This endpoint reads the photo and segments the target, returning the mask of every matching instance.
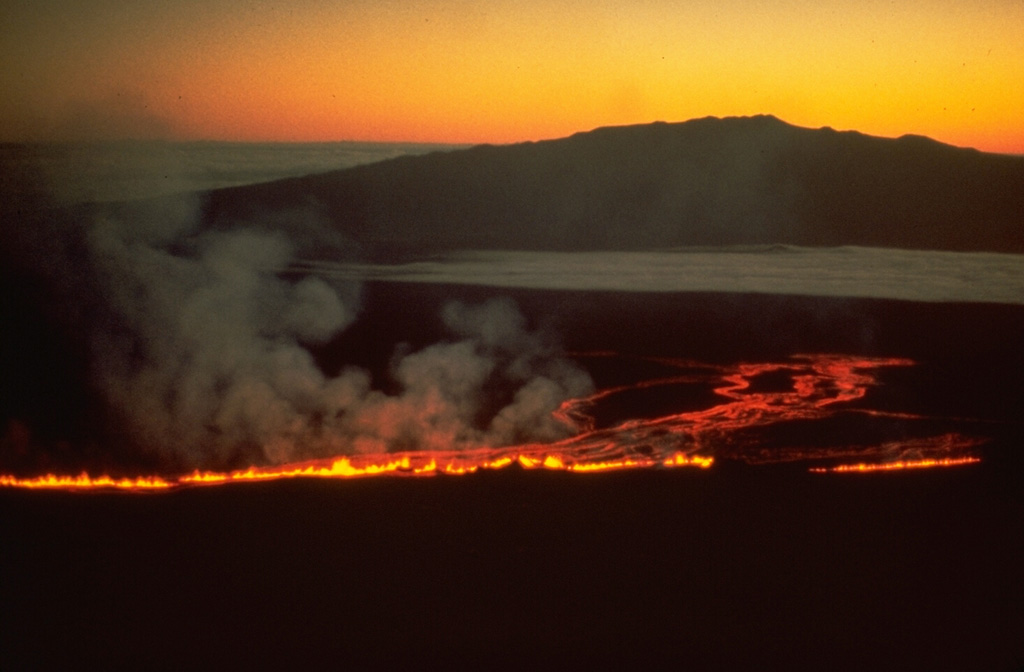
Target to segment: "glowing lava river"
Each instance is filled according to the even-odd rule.
[[[907,413],[881,411],[857,405],[879,382],[880,370],[915,365],[910,359],[822,355],[797,355],[786,361],[721,366],[683,360],[650,358],[644,361],[669,371],[667,375],[603,389],[591,395],[564,402],[555,413],[557,419],[575,430],[572,436],[555,442],[445,451],[413,451],[379,454],[358,454],[273,466],[257,466],[229,472],[195,471],[187,474],[127,477],[49,474],[37,477],[0,476],[0,486],[29,489],[151,491],[165,491],[185,487],[294,478],[351,478],[389,475],[408,476],[459,475],[517,465],[522,468],[557,470],[582,473],[635,468],[711,467],[717,458],[752,463],[807,462],[811,473],[855,473],[958,466],[981,461],[972,451],[986,441],[950,430],[897,439],[851,443],[846,437],[836,445],[824,446],[812,441],[813,447],[766,438],[764,432],[776,428],[857,417],[878,422],[888,419],[902,423],[930,419]],[[599,424],[597,408],[618,398],[658,390],[662,399],[687,385],[710,389],[714,403],[692,410],[635,417],[615,423]],[[576,354],[580,359],[618,357],[608,353]]]

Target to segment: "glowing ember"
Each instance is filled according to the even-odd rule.
[[[950,434],[882,445],[810,450],[781,447],[765,457],[765,448],[747,456],[738,432],[790,421],[822,420],[841,412],[912,419],[916,416],[852,407],[877,383],[878,368],[913,365],[909,360],[893,358],[862,358],[838,355],[796,356],[789,362],[749,363],[721,367],[667,359],[650,360],[686,373],[604,389],[590,396],[566,401],[553,415],[578,431],[571,437],[551,443],[441,451],[416,451],[373,455],[359,454],[278,466],[253,467],[233,472],[195,472],[187,475],[120,479],[105,477],[47,475],[30,479],[0,475],[0,486],[35,489],[157,491],[183,487],[296,478],[349,478],[387,475],[406,476],[460,475],[518,465],[526,469],[546,469],[579,473],[640,468],[710,467],[716,455],[751,462],[806,460],[857,456],[862,463],[818,468],[813,472],[873,471],[955,466],[980,461],[965,452],[981,442],[977,439]],[[597,403],[624,392],[695,383],[706,385],[723,401],[705,409],[634,419],[600,428],[594,409]],[[759,389],[756,379],[766,374],[789,383],[776,389]],[[613,357],[610,353],[590,353],[588,357]]]

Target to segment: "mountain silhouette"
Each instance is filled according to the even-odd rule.
[[[923,137],[877,138],[856,132],[794,127],[770,115],[602,128],[561,139],[502,146],[483,145],[462,150],[407,157],[321,174],[210,192],[204,197],[203,222],[214,227],[256,221],[272,212],[311,210],[372,258],[464,248],[544,250],[632,250],[696,245],[783,244],[818,246],[852,245],[923,249],[1024,252],[1024,157],[992,154],[950,146]]]

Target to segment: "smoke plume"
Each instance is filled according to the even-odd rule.
[[[321,369],[309,348],[326,346],[357,317],[361,292],[357,283],[290,272],[293,262],[348,254],[344,241],[310,211],[280,213],[252,222],[223,222],[200,230],[194,204],[187,199],[162,199],[92,216],[75,245],[75,260],[48,275],[69,306],[87,291],[93,306],[71,326],[86,336],[90,375],[116,431],[141,451],[156,453],[169,468],[190,469],[278,463],[356,452],[459,448],[558,438],[573,430],[551,416],[563,400],[591,390],[589,375],[564,358],[548,336],[528,330],[525,320],[511,300],[494,300],[477,306],[449,303],[441,316],[451,338],[414,352],[397,347],[390,368],[394,392],[375,390],[370,372],[349,366],[330,372]]]

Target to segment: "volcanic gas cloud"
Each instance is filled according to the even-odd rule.
[[[596,391],[582,363],[600,355],[563,352],[548,332],[531,330],[513,302],[497,298],[477,305],[449,302],[440,315],[448,337],[430,346],[396,348],[385,382],[352,365],[325,372],[311,350],[328,346],[358,315],[361,287],[354,281],[294,272],[297,262],[344,258],[352,247],[311,210],[281,213],[247,222],[221,221],[200,229],[194,204],[187,199],[163,200],[125,208],[91,211],[88,219],[53,224],[50,232],[21,232],[13,260],[45,281],[60,330],[82,340],[92,387],[102,399],[109,437],[159,459],[161,476],[118,478],[94,476],[4,476],[0,483],[11,486],[162,488],[191,484],[299,476],[461,473],[513,464],[579,471],[646,466],[708,466],[715,457],[769,462],[814,458],[808,447],[766,450],[755,430],[785,423],[827,420],[839,414],[879,414],[858,406],[885,367],[911,365],[906,360],[825,355],[800,356],[789,361],[718,366],[661,359],[665,376]],[[683,385],[707,385],[716,399],[702,408],[607,423],[601,419],[600,405],[622,393]],[[831,446],[828,456],[910,464],[968,459],[976,440],[949,432],[917,439],[910,456],[896,443]],[[31,426],[13,418],[5,442],[31,444]],[[783,377],[784,385],[763,389],[752,383],[765,373]]]

